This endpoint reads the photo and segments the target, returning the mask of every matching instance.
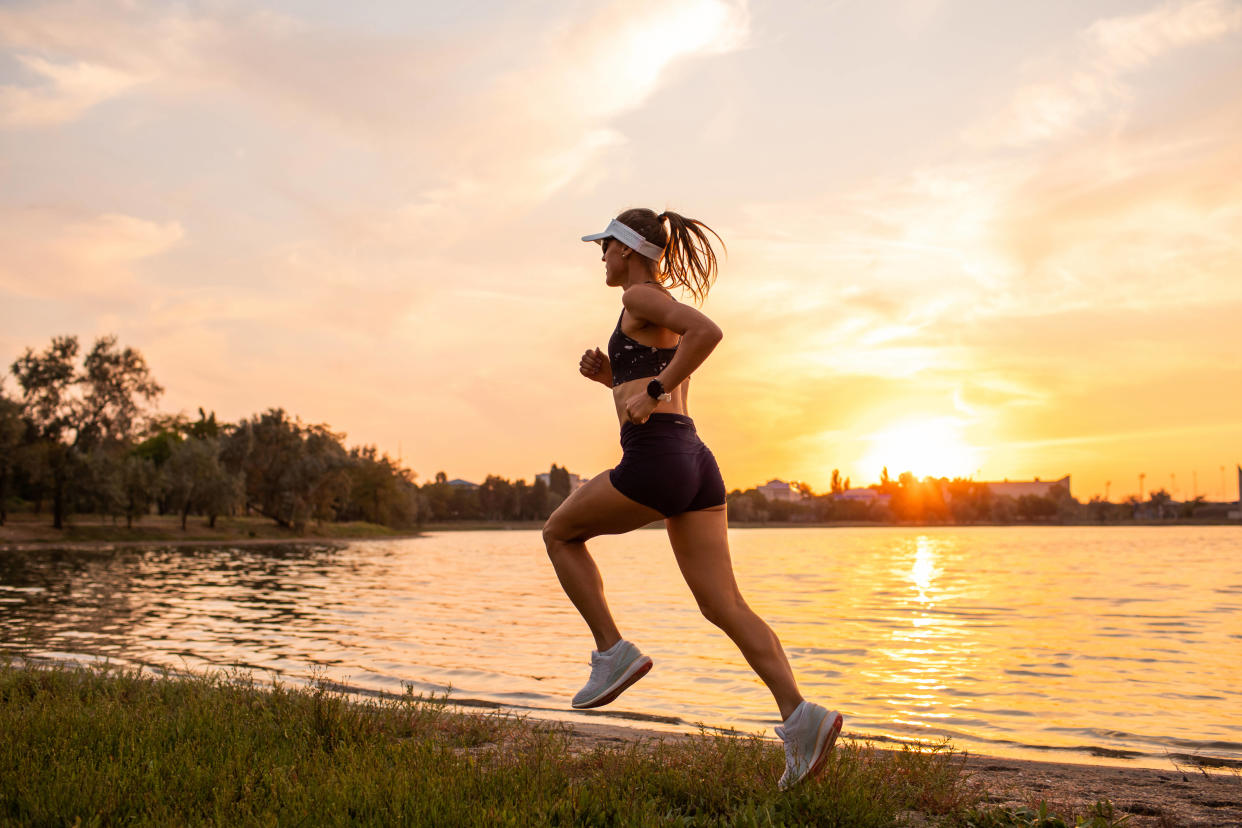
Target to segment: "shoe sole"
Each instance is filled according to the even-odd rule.
[[[642,656],[633,663],[616,683],[609,688],[601,695],[587,702],[579,704],[570,703],[573,709],[588,709],[607,705],[616,699],[621,693],[640,679],[653,667],[653,661],[648,656]]]
[[[843,727],[843,716],[837,712],[830,717],[826,716],[821,724],[820,729],[817,733],[817,741],[820,742],[818,752],[809,769],[803,776],[791,783],[781,786],[781,790],[788,790],[818,775],[824,768],[827,759]],[[830,723],[825,735],[824,725]]]
[[[828,757],[843,726],[843,715],[836,713],[824,743],[810,769],[803,779],[817,775],[822,771]],[[826,722],[829,717],[825,717]]]

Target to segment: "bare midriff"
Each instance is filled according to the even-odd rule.
[[[653,377],[648,377],[628,381],[612,388],[615,405],[620,425],[628,422],[625,407],[626,401],[631,397],[637,394],[646,394],[648,385]],[[688,389],[689,378],[671,391],[672,399],[668,401],[660,400],[652,413],[670,413],[688,416],[686,408],[686,393]]]

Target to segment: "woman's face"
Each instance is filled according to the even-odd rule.
[[[629,251],[629,248],[612,238],[601,240],[601,258],[605,265],[606,285],[615,286],[624,285],[627,269],[626,258],[623,254]]]

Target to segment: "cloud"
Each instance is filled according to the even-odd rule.
[[[0,85],[0,127],[53,126],[77,119],[95,105],[124,93],[142,82],[143,78],[112,67],[82,61],[56,63],[31,55],[17,55],[18,61],[44,82],[39,86]]]
[[[239,323],[281,328],[296,338],[306,323],[337,338],[370,342],[406,329],[422,298],[452,285],[470,288],[496,282],[496,267],[476,261],[480,238],[502,240],[514,219],[568,187],[580,189],[608,167],[602,160],[625,144],[623,117],[650,99],[679,60],[737,49],[745,42],[749,21],[745,3],[732,0],[590,4],[540,19],[501,15],[436,40],[416,28],[380,33],[349,29],[231,3],[184,6],[66,1],[0,6],[0,47],[19,55],[39,84],[5,87],[0,98],[8,126],[50,127],[83,117],[98,104],[128,94],[131,112],[120,126],[124,153],[143,140],[160,140],[162,152],[177,153],[176,133],[147,132],[151,122],[215,136],[245,152],[245,164],[210,168],[229,204],[209,204],[197,173],[203,159],[176,167],[173,179],[145,180],[141,192],[174,193],[185,225],[196,228],[195,245],[145,284],[150,315],[126,325],[214,327]],[[136,263],[175,245],[181,222],[125,227],[83,204],[41,211],[14,208],[4,234],[15,243],[0,255],[0,284],[22,296],[77,289],[95,294],[133,288]],[[225,208],[247,214],[252,197],[264,209],[275,200],[297,220],[260,218],[251,225],[212,214]],[[246,255],[199,261],[208,247],[247,250]],[[212,267],[250,273],[218,288]],[[59,274],[41,282],[28,276],[36,272]],[[145,159],[133,159],[134,171],[146,173]],[[205,235],[222,226],[230,236]]]
[[[143,261],[157,256],[171,249],[185,236],[182,226],[176,221],[158,222],[118,213],[88,215],[75,211],[47,208],[0,208],[0,288],[19,296],[63,299],[68,298],[111,296],[129,292],[135,284],[135,269]]]
[[[1215,40],[1242,30],[1242,7],[1230,0],[1196,0],[1192,2],[1167,3],[1144,13],[1100,20],[1081,31],[1070,48],[1033,64],[1028,72],[1045,76],[1018,89],[1000,113],[966,129],[966,141],[978,147],[1026,147],[1080,132],[1092,116],[1127,101],[1130,95],[1126,77],[1172,52]]]
[[[463,214],[464,205],[489,204],[498,213],[540,201],[576,179],[625,138],[613,121],[646,101],[678,60],[733,50],[745,43],[749,22],[746,4],[737,0],[619,1],[591,7],[585,16],[530,21],[496,18],[444,43],[415,32],[384,35],[334,29],[271,12],[226,5],[196,8],[71,1],[0,9],[0,43],[17,52],[42,55],[23,59],[53,84],[50,92],[11,85],[3,90],[10,122],[52,124],[78,117],[91,106],[143,84],[146,92],[164,102],[219,97],[248,102],[259,119],[322,141],[325,134],[386,158],[398,184],[412,193],[398,209],[417,214],[433,209],[460,226],[478,221]]]
[[[1112,74],[1136,69],[1169,52],[1215,39],[1242,29],[1242,7],[1233,0],[1195,0],[1195,2],[1167,3],[1144,14],[1105,19],[1092,24],[1085,33],[1085,39],[1099,50],[1095,68],[1102,74]]]

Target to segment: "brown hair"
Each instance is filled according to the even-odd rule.
[[[717,258],[707,234],[714,235],[724,249],[723,240],[711,228],[699,221],[687,218],[671,211],[658,214],[646,208],[633,208],[618,214],[617,220],[639,233],[648,241],[660,247],[663,251],[659,262],[657,277],[661,283],[680,287],[689,291],[698,304],[704,300],[717,275]],[[668,230],[663,226],[667,220]]]

